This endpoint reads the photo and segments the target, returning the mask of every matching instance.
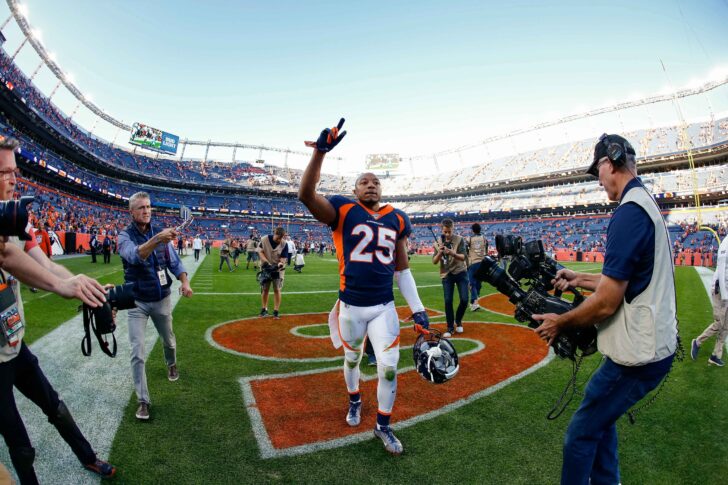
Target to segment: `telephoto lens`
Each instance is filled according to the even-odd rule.
[[[13,200],[4,201],[0,202],[0,236],[16,236],[23,240],[30,240],[31,238],[28,233],[28,205],[34,201],[34,197],[30,196],[24,196],[19,201]]]

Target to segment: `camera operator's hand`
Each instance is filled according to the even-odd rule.
[[[550,345],[560,332],[559,315],[554,313],[549,313],[547,314],[534,314],[531,316],[534,320],[542,322],[541,325],[534,330],[540,338],[546,341]]]
[[[157,244],[166,244],[174,240],[179,236],[175,228],[168,228],[161,231],[154,236],[156,240]]]
[[[324,129],[316,142],[310,141],[306,141],[304,142],[306,146],[315,148],[320,152],[325,153],[331,151],[345,136],[347,132],[346,131],[340,132],[346,119],[341,118],[337,126],[330,129],[328,128]]]
[[[574,288],[578,286],[578,275],[575,271],[568,269],[564,268],[559,270],[556,274],[556,278],[552,280],[552,283],[557,290],[563,291],[567,291],[570,287],[574,287]]]
[[[102,306],[106,301],[106,291],[101,284],[85,275],[80,274],[70,278],[60,280],[56,293],[61,296],[68,299],[74,298],[78,298],[84,303],[94,308]]]

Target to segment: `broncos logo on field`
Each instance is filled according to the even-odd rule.
[[[328,336],[307,336],[301,331],[308,326],[326,325],[327,313],[284,315],[274,324],[261,324],[261,318],[251,318],[222,323],[207,329],[206,338],[211,345],[226,352],[257,359],[292,362],[332,362],[325,368],[282,374],[241,377],[239,381],[244,402],[262,457],[267,458],[296,455],[345,445],[370,439],[376,413],[376,375],[368,376],[362,372],[361,388],[363,403],[362,424],[354,429],[344,422],[348,400],[341,374],[342,352],[333,348]],[[422,379],[411,364],[410,350],[417,335],[406,326],[401,333],[402,362],[407,366],[398,370],[398,393],[393,428],[400,429],[458,408],[499,389],[548,363],[551,358],[547,347],[530,328],[520,325],[496,323],[465,322],[465,334],[452,341],[467,340],[475,344],[473,349],[460,353],[460,372],[456,378],[441,386],[435,386]],[[410,312],[404,307],[398,309],[401,319]],[[435,328],[444,329],[444,324],[433,324]],[[428,309],[431,315],[439,314]]]

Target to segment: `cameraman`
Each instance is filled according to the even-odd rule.
[[[482,282],[474,277],[480,266],[482,260],[487,255],[488,247],[487,240],[481,234],[481,225],[475,222],[471,227],[473,234],[468,240],[468,275],[470,286],[470,302],[471,300],[470,311],[476,311],[482,308],[478,304],[479,295],[481,288]]]
[[[281,301],[281,290],[283,286],[286,264],[288,257],[288,247],[285,240],[286,233],[283,227],[277,227],[272,235],[264,236],[261,240],[258,252],[261,263],[261,272],[271,274],[273,277],[261,283],[261,290],[262,308],[259,316],[264,317],[268,315],[267,309],[269,297],[269,291],[272,284],[274,291],[274,304],[273,317],[279,319],[279,309]]]
[[[180,293],[186,297],[191,297],[193,293],[184,267],[172,243],[178,236],[176,228],[159,229],[151,224],[152,211],[149,194],[137,191],[128,201],[133,222],[119,233],[119,251],[124,268],[125,282],[132,283],[136,307],[128,312],[129,337],[131,345],[131,361],[133,378],[139,406],[135,417],[140,420],[150,419],[149,408],[151,403],[145,372],[145,329],[150,316],[162,340],[165,359],[168,369],[168,380],[177,381],[179,377],[176,361],[176,340],[173,332],[170,288],[172,283],[169,271],[181,282]]]
[[[37,359],[22,340],[25,326],[13,335],[13,341],[8,341],[4,331],[0,331],[0,431],[8,448],[12,463],[22,484],[38,483],[33,466],[35,452],[15,403],[13,391],[14,386],[41,409],[71,448],[81,463],[88,469],[104,477],[112,477],[116,471],[115,467],[99,459],[73,419],[65,404],[48,381],[41,368]],[[17,278],[29,285],[50,291],[66,298],[78,298],[92,307],[98,307],[106,301],[103,287],[97,282],[83,275],[74,276],[64,267],[51,262],[37,244],[34,235],[29,232],[30,240],[25,243],[15,236],[10,236],[8,244],[5,237],[0,238],[0,265],[2,269],[0,291],[3,300],[16,307],[21,323],[25,324],[22,300]],[[16,182],[17,169],[14,152],[19,145],[16,139],[0,137],[0,197],[5,201],[12,200]],[[11,307],[5,304],[0,312],[5,313]]]
[[[435,253],[432,260],[434,264],[440,264],[440,277],[442,281],[447,324],[447,332],[443,334],[446,338],[451,337],[454,332],[463,333],[462,319],[468,304],[468,277],[466,261],[466,252],[464,239],[460,236],[454,234],[454,223],[452,219],[443,219],[441,223],[442,234],[440,242],[435,244]],[[454,286],[458,286],[459,304],[456,312],[453,311]]]
[[[562,484],[617,483],[621,482],[618,462],[616,420],[659,384],[670,369],[678,343],[676,311],[676,298],[671,247],[666,226],[656,203],[637,177],[634,150],[628,141],[620,136],[604,134],[595,145],[593,162],[586,173],[597,177],[609,199],[620,203],[613,213],[608,227],[604,265],[600,275],[576,272],[566,269],[560,269],[554,282],[556,288],[580,287],[595,292],[579,306],[564,314],[533,315],[533,319],[544,322],[535,330],[541,338],[550,342],[565,328],[598,324],[598,348],[606,358],[586,387],[582,403],[572,418],[566,433],[563,451]]]

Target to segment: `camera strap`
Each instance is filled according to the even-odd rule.
[[[20,315],[15,294],[10,284],[8,284],[3,276],[0,286],[0,346],[8,345],[13,347],[20,343],[20,332],[24,327],[24,323]]]
[[[117,352],[117,342],[112,329],[111,333],[112,343],[111,349],[105,334],[100,333],[96,325],[95,318],[92,309],[85,306],[83,308],[83,315],[84,335],[81,346],[83,355],[87,357],[91,355],[91,330],[94,333],[101,349],[104,353],[110,357],[115,357]]]

